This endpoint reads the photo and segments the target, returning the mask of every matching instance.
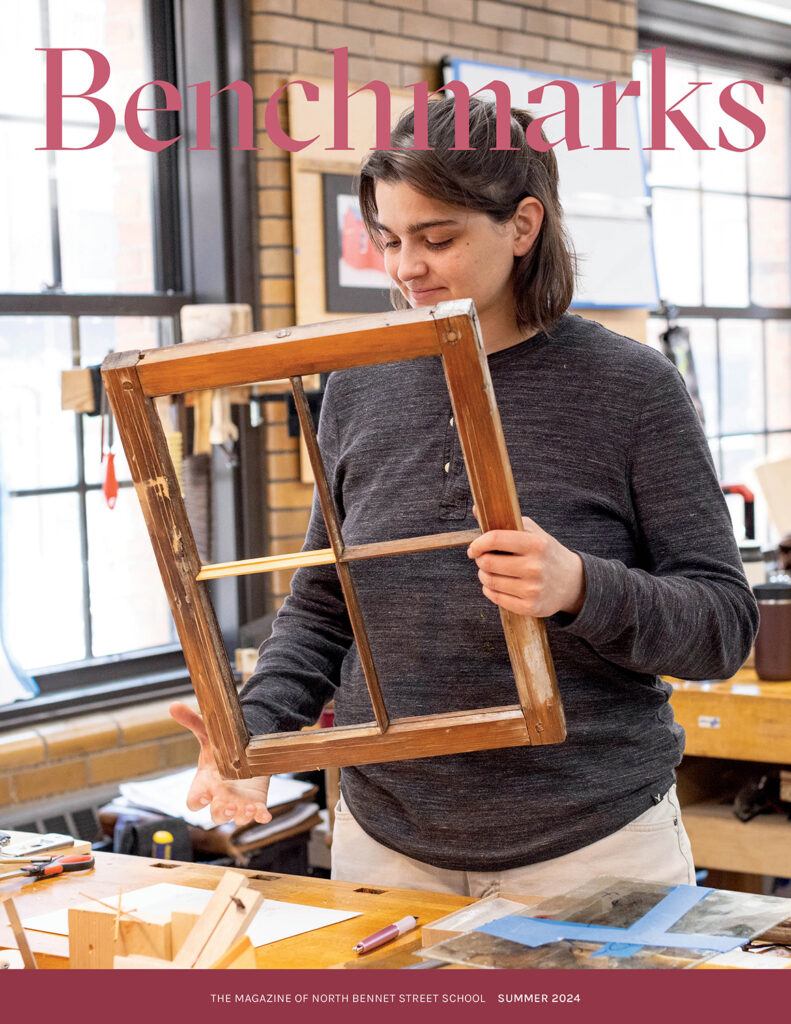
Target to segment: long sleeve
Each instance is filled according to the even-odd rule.
[[[757,607],[743,573],[729,517],[703,431],[680,375],[669,362],[647,387],[635,421],[629,464],[629,477],[643,567],[627,567],[623,562],[580,552],[586,573],[586,601],[576,618],[559,617],[558,624],[590,644],[599,655],[620,666],[641,673],[667,673],[690,679],[730,677],[743,663],[753,641],[758,621]]]
[[[335,567],[331,565],[298,569],[293,576],[291,591],[275,619],[271,637],[262,644],[255,671],[241,692],[240,701],[248,729],[254,734],[296,730],[315,722],[339,685],[341,664],[354,639]],[[319,441],[327,477],[332,489],[336,466],[336,439],[330,378],[319,425]],[[330,546],[318,499],[315,494],[303,551]],[[335,493],[336,506],[341,515],[339,494]]]

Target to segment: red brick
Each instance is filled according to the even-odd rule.
[[[313,497],[313,485],[294,481],[267,484],[267,502],[270,509],[299,509],[311,506]]]
[[[292,278],[265,278],[261,283],[261,294],[263,303],[268,306],[288,306],[294,304],[294,283]]]
[[[547,50],[546,54],[550,62],[554,62],[582,67],[586,66],[587,60],[587,53],[585,47],[577,44],[558,40],[549,40],[547,46]]]
[[[340,24],[343,20],[343,13],[344,7],[343,0],[296,0],[296,12],[299,17],[334,24]]]
[[[411,60],[421,60],[425,47],[423,42],[380,33],[375,33],[374,38],[374,45],[373,52],[375,57],[396,61],[400,61],[408,52]]]
[[[354,0],[348,0],[345,4],[344,20],[346,24],[361,28],[371,29],[383,33],[397,34],[399,30],[400,14],[397,10],[374,6],[368,3],[354,2]]]
[[[252,19],[252,38],[256,41],[271,43],[293,44],[296,38],[304,37],[304,31],[310,31],[311,26],[305,24],[301,26],[293,17],[289,17],[269,13],[265,14],[253,14]]]
[[[568,21],[569,30],[567,38],[572,41],[595,46],[607,46],[610,38],[610,28],[604,24],[571,17]]]
[[[604,48],[592,47],[588,47],[588,59],[587,66],[596,72],[603,72],[610,78],[617,76],[621,68],[621,58],[622,54],[618,51]]]
[[[533,10],[526,12],[526,31],[533,34],[564,39],[568,36],[568,19],[560,15]]]
[[[290,165],[287,159],[259,159],[257,166],[257,183],[260,188],[271,187],[290,187]]]
[[[272,307],[262,309],[263,330],[276,330],[285,327],[294,326],[296,319],[293,305],[292,306]],[[284,437],[281,451],[296,449],[296,439],[292,440]],[[279,450],[271,443],[268,447],[272,450]]]
[[[320,50],[329,50],[347,47],[350,53],[368,56],[372,48],[372,36],[370,32],[353,29],[343,25],[332,25],[318,24],[316,28],[316,48]]]
[[[334,59],[333,54],[311,49],[305,49],[297,48],[296,53],[296,72],[299,76],[332,78],[334,69]]]
[[[435,42],[431,41],[425,43],[425,50],[426,60],[430,62],[437,62],[445,56],[449,54],[448,42]],[[478,51],[472,48],[453,46],[453,57],[460,59],[474,60],[478,59]],[[439,88],[442,83],[438,70],[435,79],[434,88]]]
[[[637,32],[634,28],[614,27],[610,26],[609,29],[609,46],[619,50],[625,51],[633,55],[637,52]]]
[[[631,28],[636,28],[637,24],[637,6],[635,0],[627,0],[627,2],[621,5],[620,16],[621,24]]]
[[[261,275],[265,277],[281,277],[293,275],[293,256],[291,248],[283,247],[261,248],[260,255],[260,267]]]
[[[621,20],[621,5],[613,0],[589,0],[588,7],[588,16],[593,20],[607,22],[613,24],[620,24]]]
[[[427,13],[457,20],[471,22],[474,20],[473,11],[473,0],[425,0],[425,9]]]
[[[399,78],[399,65],[391,61],[378,60],[371,57],[358,57],[352,56],[349,60],[349,74],[351,83],[363,85],[373,80],[383,81],[390,86],[395,86]]]
[[[498,31],[504,31],[496,28],[473,24],[466,24],[459,22],[451,22],[451,37],[453,44],[468,45],[483,49],[494,50],[498,49]]]
[[[506,53],[511,53],[520,57],[541,59],[546,56],[547,41],[543,37],[520,33],[515,33],[500,29],[499,48]]]
[[[399,85],[401,88],[410,86],[418,82],[429,81],[431,76],[435,74],[435,68],[410,64],[401,64],[399,71]]]
[[[283,71],[290,72],[294,67],[295,56],[293,48],[289,46],[265,43],[256,43],[253,47],[253,65],[256,70]]]
[[[477,0],[476,9],[476,20],[480,23],[504,28],[519,29],[522,24],[522,11],[520,7],[489,0]]]
[[[292,243],[291,224],[290,219],[266,218],[259,219],[259,244],[263,246],[274,245],[285,245],[290,246]]]
[[[272,537],[302,537],[306,531],[310,515],[310,510],[306,508],[301,510],[287,511],[275,511],[270,514],[270,529]]]
[[[402,35],[418,38],[422,40],[430,40],[449,43],[451,39],[451,24],[447,19],[417,14],[410,13],[402,15]]]
[[[583,17],[587,15],[588,0],[552,0],[549,4],[540,4],[537,6],[547,7],[552,11],[573,14]]]
[[[294,0],[252,0],[251,5],[251,10],[253,14],[264,13],[269,13],[288,14],[293,13],[294,5]]]
[[[375,5],[380,6],[396,7],[404,10],[421,11],[424,9],[424,0],[371,0]]]
[[[282,189],[266,188],[259,191],[259,214],[263,216],[291,216],[291,202],[290,191],[287,189]]]

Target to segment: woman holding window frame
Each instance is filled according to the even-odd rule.
[[[513,681],[496,606],[545,619],[569,728],[566,742],[343,768],[333,841],[333,878],[482,896],[502,890],[550,896],[602,873],[670,883],[694,882],[694,868],[675,793],[674,772],[683,752],[683,730],[674,723],[662,672],[690,678],[728,677],[740,667],[751,646],[758,618],[701,426],[676,368],[655,351],[568,312],[573,290],[573,258],[564,233],[554,153],[533,151],[524,136],[531,115],[512,110],[511,150],[495,150],[495,108],[474,99],[470,107],[470,150],[454,150],[454,102],[445,99],[429,105],[429,150],[414,150],[414,113],[405,113],[393,131],[392,150],[372,152],[359,176],[361,209],[371,239],[382,249],[398,307],[415,307],[463,297],[474,299],[522,511],[524,531],[488,531],[464,549],[356,563],[355,581],[388,707],[394,718],[512,703]],[[319,431],[323,458],[347,545],[473,527],[475,514],[439,360],[424,359],[342,371],[329,379]],[[368,695],[334,566],[300,569],[240,700],[248,727],[255,734],[298,729],[314,721],[333,697],[338,725],[360,724],[372,717]],[[200,717],[178,704],[172,714],[201,740],[201,762],[190,793],[190,807],[210,805],[215,821],[267,820],[265,779],[228,783],[218,777]],[[315,501],[305,548],[328,547],[324,520]]]

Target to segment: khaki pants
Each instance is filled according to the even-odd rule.
[[[485,872],[452,870],[434,867],[391,850],[375,841],[361,829],[341,798],[336,806],[332,848],[332,878],[366,884],[440,892],[480,898],[501,893],[524,893],[543,898],[566,892],[599,875],[619,876],[657,882],[665,885],[696,884],[691,846],[682,822],[674,785],[661,801],[618,831],[582,849],[551,860],[503,871]]]

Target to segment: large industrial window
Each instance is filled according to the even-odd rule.
[[[744,155],[723,150],[693,151],[671,127],[667,144],[677,148],[667,152],[645,151],[660,295],[669,308],[675,307],[679,324],[689,329],[707,435],[722,484],[745,484],[756,492],[756,535],[764,545],[776,540],[754,473],[756,463],[791,455],[791,88],[766,76],[764,80],[764,102],[760,112],[768,127],[765,141]],[[668,60],[668,96],[683,96],[694,82],[712,83],[684,102],[684,110],[706,139],[716,139],[721,119],[716,100],[724,86],[740,78],[756,80],[756,71],[736,73],[737,65],[719,69],[704,61]],[[664,315],[653,315],[649,322],[649,340],[656,345],[669,323]],[[646,59],[636,60],[635,77],[643,80],[643,116],[648,92]],[[738,536],[742,527],[742,509],[736,500],[731,507]],[[749,145],[750,136],[740,143],[731,125],[727,131],[734,145]],[[644,146],[649,145],[644,118]],[[748,103],[747,90],[740,99]]]
[[[110,351],[154,347],[178,342],[179,310],[194,301],[251,301],[228,269],[232,248],[244,233],[231,229],[251,216],[233,206],[221,152],[201,153],[200,173],[193,173],[190,153],[182,144],[152,155],[132,143],[123,130],[123,109],[132,91],[150,80],[190,80],[189,60],[215,81],[244,77],[241,52],[236,67],[217,41],[226,37],[215,19],[242,21],[244,4],[231,1],[220,11],[173,0],[35,0],[14,6],[13,31],[0,36],[0,61],[14,87],[0,94],[0,151],[11,158],[0,161],[0,526],[3,535],[0,649],[0,727],[25,715],[48,714],[80,703],[134,699],[158,686],[163,692],[189,682],[120,443],[113,448],[120,493],[112,511],[102,493],[101,417],[61,411],[61,370],[98,365]],[[98,148],[62,152],[45,152],[44,59],[41,47],[96,49],[109,60],[112,76],[100,95],[113,106],[118,124],[114,137]],[[65,99],[63,146],[84,146],[96,137],[97,113],[86,100]],[[149,135],[169,138],[189,128],[187,109],[180,113],[140,113],[141,126]],[[88,54],[64,54],[64,94],[86,90],[93,73]],[[38,701],[10,704],[20,693],[3,650],[36,681],[41,693]],[[225,116],[221,102],[214,112],[213,133],[224,131]],[[239,196],[250,194],[237,178],[245,165],[231,161]],[[150,88],[138,105],[156,107],[158,98]]]

